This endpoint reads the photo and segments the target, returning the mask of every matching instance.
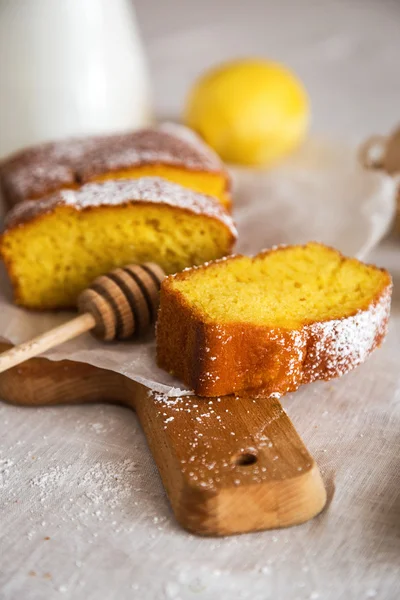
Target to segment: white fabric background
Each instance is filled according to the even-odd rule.
[[[33,409],[0,405],[1,432],[0,445],[0,600],[78,599],[203,599],[286,600],[375,598],[393,600],[399,597],[400,502],[399,493],[400,374],[398,365],[400,344],[400,242],[395,237],[383,243],[369,258],[391,269],[395,283],[391,325],[386,345],[363,366],[339,381],[316,384],[284,399],[284,406],[321,468],[332,504],[315,520],[296,528],[221,539],[200,539],[185,533],[175,524],[158,476],[134,414],[125,409],[110,406],[68,407]],[[238,2],[164,2],[144,0],[137,4],[154,79],[158,113],[176,113],[188,84],[197,71],[214,61],[234,55],[258,53],[273,56],[295,67],[306,82],[314,102],[314,130],[354,140],[374,132],[384,132],[399,120],[400,86],[398,59],[400,52],[400,5],[396,2],[328,2]]]

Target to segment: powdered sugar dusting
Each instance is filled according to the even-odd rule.
[[[0,180],[8,203],[13,204],[31,198],[39,197],[48,194],[61,187],[74,185],[77,179],[76,172],[78,165],[82,163],[87,155],[99,144],[104,143],[110,136],[81,138],[68,139],[52,143],[43,144],[18,152],[0,165]]]
[[[189,144],[198,151],[199,155],[202,155],[208,159],[211,170],[215,170],[219,165],[219,169],[223,169],[223,163],[218,155],[211,147],[207,146],[199,136],[191,129],[180,124],[171,122],[167,122],[159,125],[158,130],[174,136]]]
[[[149,392],[149,397],[156,405],[155,417],[160,421],[168,436],[179,445],[179,455],[180,469],[192,488],[206,492],[220,488],[265,482],[275,478],[297,476],[297,464],[282,466],[278,460],[281,454],[280,443],[276,438],[277,428],[277,421],[287,416],[278,402],[261,403],[251,398],[228,396],[207,398],[186,396],[171,398],[164,394],[155,392]],[[260,417],[253,419],[251,427],[243,426],[243,420],[250,411]],[[312,464],[311,459],[301,466],[305,469],[310,469]]]
[[[312,342],[309,346],[304,367],[306,381],[312,381],[316,379],[341,376],[366,360],[369,355],[386,335],[391,303],[391,285],[383,292],[376,303],[371,304],[368,310],[358,311],[355,315],[344,318],[313,324],[308,327],[308,335]]]
[[[178,208],[200,215],[204,215],[219,220],[229,229],[233,236],[237,237],[237,232],[232,219],[219,202],[211,197],[198,193],[158,177],[144,177],[139,179],[110,180],[100,183],[87,184],[78,190],[63,190],[45,199],[29,201],[17,205],[8,215],[6,221],[6,228],[11,228],[28,221],[41,214],[52,211],[56,206],[63,205],[70,206],[78,210],[102,206],[115,206],[137,202],[156,203]]]
[[[33,147],[13,155],[1,165],[0,173],[1,183],[8,201],[12,204],[28,199],[41,197],[61,188],[87,182],[95,176],[110,172],[147,164],[162,164],[180,167],[191,170],[221,173],[226,180],[226,188],[230,185],[229,177],[220,159],[195,133],[181,125],[166,123],[156,127],[123,134],[83,138],[71,139]]]
[[[88,511],[91,506],[101,506],[106,502],[109,507],[114,508],[120,504],[123,499],[132,495],[132,478],[136,469],[136,463],[129,459],[124,459],[118,463],[110,461],[98,462],[88,467],[82,475],[71,478],[72,465],[57,465],[51,466],[45,471],[41,472],[30,480],[30,486],[33,492],[38,494],[40,502],[44,503],[49,499],[53,497],[57,489],[63,488],[65,493],[72,486],[76,489],[84,499],[89,501],[87,505]],[[96,516],[101,516],[100,511]]]
[[[83,164],[79,165],[77,170],[80,181],[85,182],[96,174],[123,169],[142,164],[165,164],[173,166],[182,166],[188,169],[213,172],[225,172],[222,162],[216,154],[206,146],[202,140],[192,131],[181,125],[167,123],[151,129],[144,129],[130,134],[118,135],[106,139],[104,143],[98,145],[88,153]]]

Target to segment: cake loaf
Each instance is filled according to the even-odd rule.
[[[316,243],[310,243],[304,246],[283,247],[263,252],[254,258],[242,256],[230,257],[168,277],[163,281],[157,331],[157,356],[159,366],[176,376],[200,396],[215,396],[243,392],[277,397],[295,390],[302,384],[320,379],[327,380],[342,375],[364,361],[375,348],[380,345],[385,335],[389,315],[392,284],[388,272],[345,257],[335,250]]]
[[[230,209],[230,179],[227,171],[218,156],[192,131],[182,126],[168,123],[160,126],[127,133],[107,136],[73,139],[32,147],[17,153],[4,161],[0,167],[0,182],[7,205],[11,206],[24,200],[37,199],[62,189],[75,189],[88,182],[109,179],[134,179],[146,176],[159,176],[195,191],[216,197],[226,208]]]
[[[16,304],[38,309],[73,307],[80,292],[88,286],[97,276],[131,263],[156,262],[168,274],[230,253],[236,238],[236,231],[231,217],[216,200],[160,178],[143,178],[135,180],[122,180],[88,184],[76,191],[62,190],[42,200],[27,201],[19,204],[8,214],[4,232],[0,239],[0,252],[13,285]]]

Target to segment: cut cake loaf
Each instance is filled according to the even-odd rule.
[[[384,270],[345,257],[335,250],[317,243],[301,246],[288,246],[266,251],[254,257],[236,256],[185,271],[165,279],[161,288],[161,299],[157,329],[157,356],[159,365],[180,379],[198,395],[215,396],[247,391],[275,397],[297,389],[300,385],[319,379],[327,380],[342,375],[364,361],[385,337],[389,314],[392,284],[390,275]]]
[[[169,274],[229,254],[236,239],[236,231],[231,217],[215,199],[192,191],[159,178],[143,178],[135,180],[122,180],[88,184],[76,191],[63,190],[45,199],[20,203],[8,214],[5,231],[0,239],[0,252],[13,285],[16,304],[39,309],[73,307],[80,292],[90,284],[94,278],[111,270],[132,263],[156,262]]]
[[[215,197],[229,210],[231,204],[229,175],[221,160],[193,131],[180,125],[167,123],[161,125],[133,132],[97,137],[79,138],[44,144],[20,151],[5,160],[0,167],[0,182],[7,205],[11,206],[21,201],[41,198],[62,189],[76,189],[85,183],[110,179],[134,179],[146,176],[158,176],[198,192]]]

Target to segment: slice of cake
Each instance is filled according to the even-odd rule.
[[[5,232],[0,239],[0,251],[13,285],[16,303],[28,307],[42,309],[74,306],[79,293],[98,276],[118,267],[133,263],[156,262],[169,274],[229,254],[236,239],[236,231],[231,218],[222,206],[212,198],[192,191],[159,178],[143,178],[136,180],[109,181],[84,185],[79,191],[64,190],[40,201],[28,201],[17,205],[8,215]]]
[[[166,278],[162,283],[160,308],[157,329],[157,353],[158,365],[179,378],[199,395],[216,396],[249,390],[252,394],[257,389],[261,394],[278,396],[297,389],[303,383],[340,376],[361,363],[382,341],[386,333],[392,286],[390,275],[384,270],[345,257],[335,250],[317,243],[301,246],[282,247],[264,252],[254,257],[234,256]]]
[[[231,204],[230,193],[230,177],[219,157],[192,131],[182,126],[173,124],[164,124],[159,126],[128,133],[107,136],[73,139],[36,146],[17,153],[2,163],[0,170],[0,182],[6,203],[10,206],[27,199],[37,199],[63,189],[75,189],[88,182],[109,179],[134,179],[146,176],[158,176],[198,192],[215,197],[229,210]]]

